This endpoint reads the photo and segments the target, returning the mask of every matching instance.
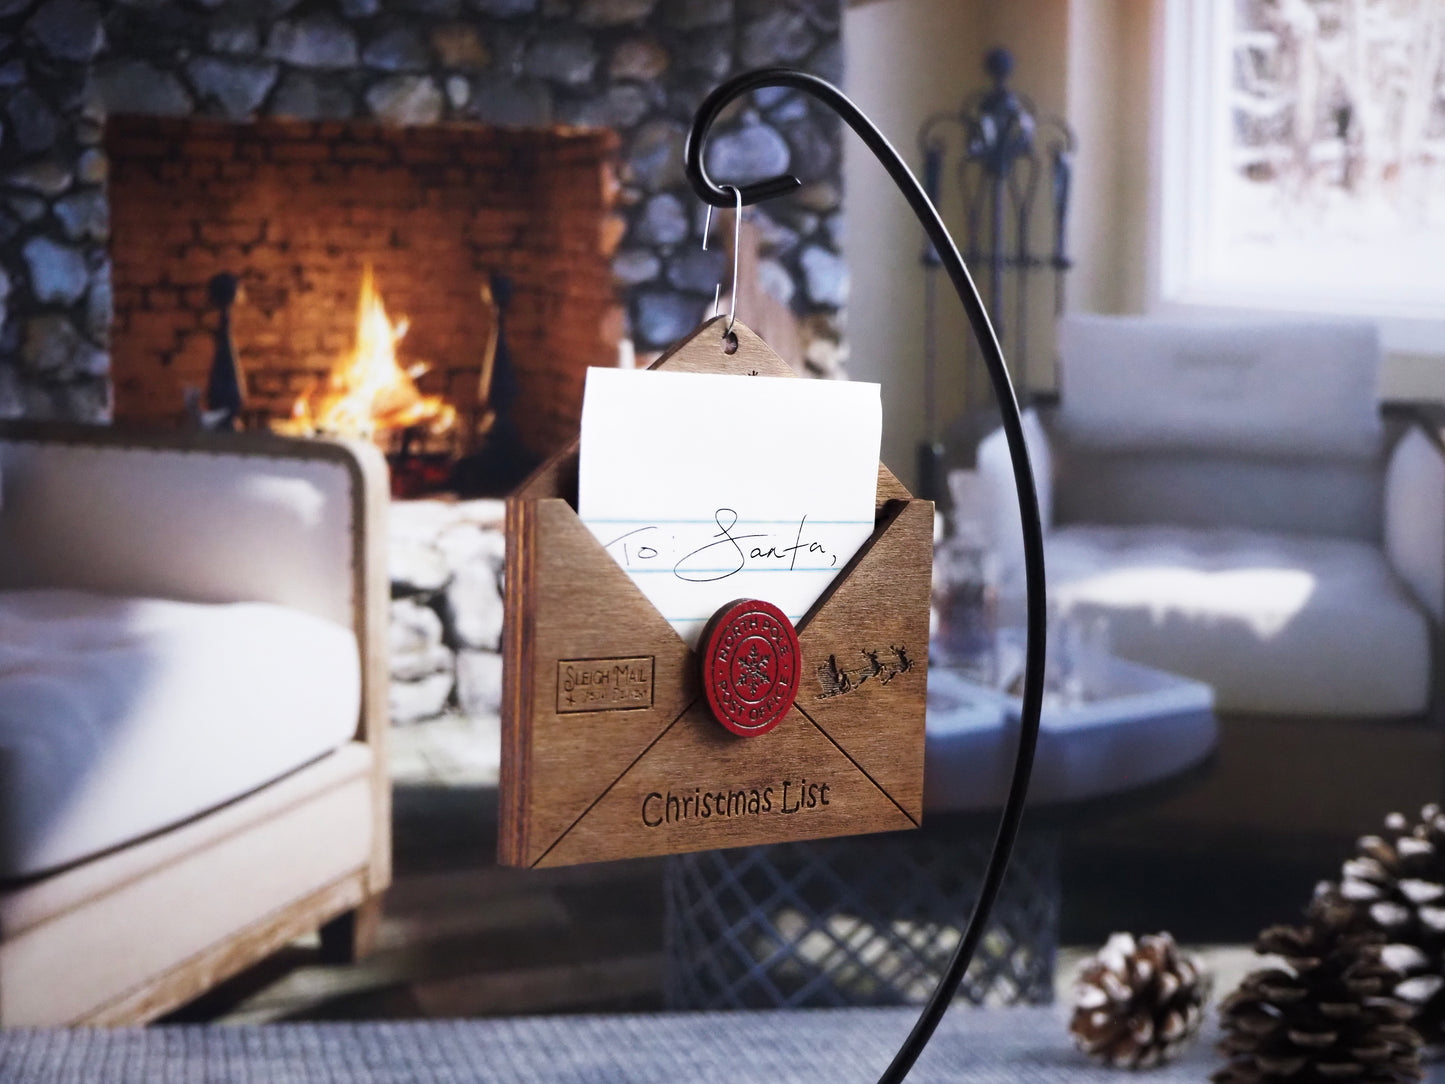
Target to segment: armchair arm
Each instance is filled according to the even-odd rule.
[[[983,491],[986,521],[986,541],[999,556],[1004,569],[1022,568],[1022,531],[1012,464],[1002,429],[996,429],[980,443],[977,455],[977,467]],[[1045,534],[1052,528],[1053,455],[1048,435],[1036,412],[1030,408],[1022,417],[1025,441],[1033,468],[1042,524]]]
[[[1438,625],[1445,616],[1445,451],[1439,426],[1422,416],[1416,418],[1392,450],[1386,467],[1384,501],[1384,544],[1390,563]]]

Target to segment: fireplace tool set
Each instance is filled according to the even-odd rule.
[[[1062,312],[1064,280],[1073,263],[1066,246],[1066,228],[1073,180],[1074,132],[1062,118],[1041,115],[1030,100],[1007,85],[1014,63],[1010,52],[997,47],[986,54],[983,66],[994,85],[967,98],[958,110],[935,113],[921,125],[917,139],[923,158],[923,188],[935,206],[942,207],[945,187],[956,191],[962,202],[965,260],[986,269],[987,307],[999,342],[1009,341],[1020,394],[1027,406],[1030,389],[1029,332],[1039,309],[1037,284],[1051,279],[1053,317]],[[948,466],[972,466],[978,443],[996,424],[988,390],[983,384],[972,344],[967,344],[962,373],[963,415],[944,432],[938,416],[938,316],[936,298],[941,257],[932,242],[925,242],[920,255],[925,274],[924,400],[925,441],[917,448],[921,496],[940,501]],[[1038,219],[1042,219],[1050,244],[1043,250],[1034,249]],[[946,164],[953,164],[954,185],[945,186]],[[1046,179],[1046,194],[1040,207],[1041,180]],[[949,154],[950,134],[959,149]]]

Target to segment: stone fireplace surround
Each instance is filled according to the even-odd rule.
[[[396,126],[453,123],[520,128],[566,125],[612,128],[620,142],[620,239],[611,257],[611,274],[627,311],[628,332],[643,352],[659,349],[690,329],[725,270],[720,250],[700,251],[702,210],[681,176],[681,149],[690,115],[707,90],[736,71],[773,63],[789,64],[840,79],[839,0],[0,0],[0,415],[101,420],[110,418],[111,240],[103,123],[108,112],[245,121],[260,117],[326,121],[373,118]],[[840,257],[841,169],[838,126],[811,101],[787,92],[760,92],[749,106],[735,109],[713,137],[709,167],[716,175],[746,182],[792,168],[809,183],[796,196],[751,213],[764,241],[759,284],[794,307],[815,342],[808,363],[826,370],[835,358],[847,278]]]

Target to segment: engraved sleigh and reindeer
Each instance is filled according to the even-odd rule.
[[[816,699],[826,699],[855,691],[867,681],[876,679],[880,685],[885,685],[899,675],[914,670],[914,660],[908,656],[906,646],[891,646],[885,649],[859,651],[864,660],[863,665],[851,669],[839,666],[835,655],[829,655],[826,663],[815,668],[821,690]]]
[[[830,654],[826,662],[814,668],[820,690],[815,699],[821,700],[854,692],[869,680],[876,680],[881,685],[886,685],[895,677],[913,670],[915,661],[909,657],[906,646],[891,646],[887,649],[859,650],[864,661],[862,665],[851,668],[839,666],[836,655]],[[760,689],[772,681],[770,666],[772,658],[753,645],[749,654],[738,658],[739,684],[755,697]]]

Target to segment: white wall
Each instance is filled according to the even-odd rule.
[[[1075,268],[1067,280],[1066,307],[1074,310],[1129,313],[1148,310],[1153,250],[1156,79],[1160,65],[1156,0],[853,0],[843,23],[848,91],[916,168],[921,160],[915,144],[919,124],[934,111],[957,108],[967,94],[985,84],[981,55],[994,44],[1010,48],[1017,61],[1012,86],[1033,98],[1041,112],[1064,115],[1079,137],[1069,237]],[[848,223],[846,246],[852,281],[848,320],[851,376],[884,384],[884,459],[906,480],[913,480],[916,443],[923,437],[923,273],[919,263],[921,233],[906,206],[861,144],[850,138],[845,149]],[[963,409],[958,382],[967,327],[947,281],[939,278],[939,415],[948,420]],[[1445,358],[1396,355],[1387,358],[1382,391],[1389,398],[1445,398]],[[1050,350],[1034,351],[1028,380],[1036,389],[1054,387]],[[1048,327],[1030,332],[1034,344],[1053,339]]]
[[[845,244],[851,283],[848,311],[849,376],[883,384],[883,459],[908,484],[914,484],[916,445],[923,435],[924,277],[920,261],[923,239],[920,227],[895,187],[861,142],[849,136],[843,157],[848,229]],[[922,121],[934,112],[958,108],[966,92],[979,82],[982,53],[990,44],[980,20],[983,0],[873,0],[848,8],[844,23],[846,90],[916,170],[921,166],[915,136]],[[939,288],[940,371],[954,377],[942,383],[938,415],[946,420],[963,409],[958,384],[966,322],[945,278]]]

